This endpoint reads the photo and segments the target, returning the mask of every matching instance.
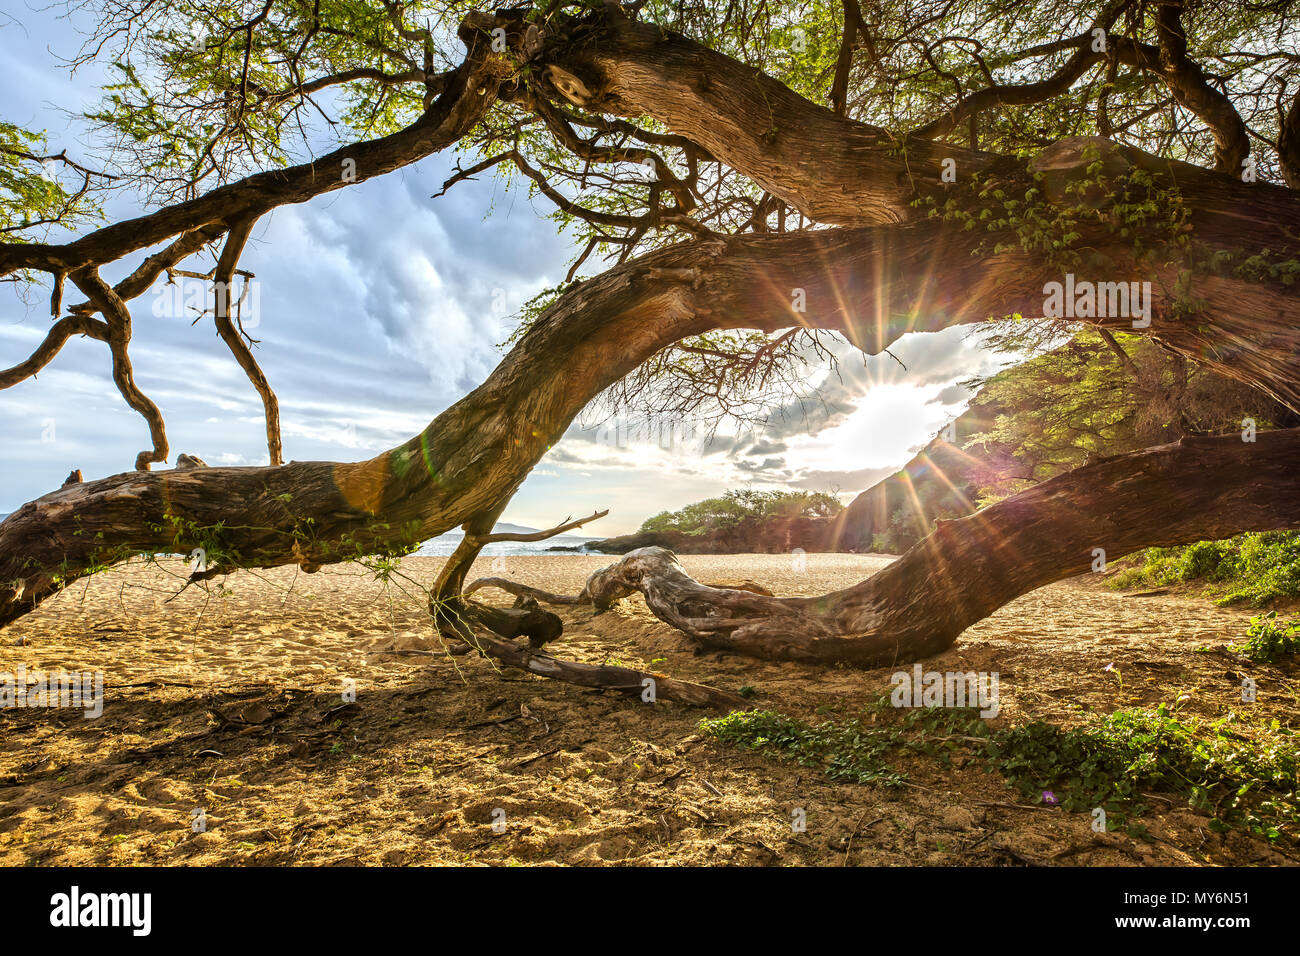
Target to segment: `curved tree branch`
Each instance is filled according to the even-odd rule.
[[[917,138],[900,139],[879,128],[851,121],[802,97],[773,78],[671,31],[628,19],[611,4],[574,27],[549,38],[540,56],[556,94],[585,110],[633,119],[649,115],[759,184],[814,221],[844,225],[898,222],[912,217],[916,182],[939,183],[944,159],[954,159],[964,174],[988,168],[997,157]]]
[[[1183,0],[1160,0],[1156,8],[1156,28],[1162,73],[1177,101],[1192,112],[1208,125],[1215,141],[1215,169],[1239,177],[1250,148],[1249,137],[1244,123],[1227,96],[1211,86],[1200,66],[1189,58],[1186,32],[1182,22]]]
[[[128,254],[186,232],[220,223],[223,233],[234,222],[261,215],[281,205],[300,203],[322,194],[390,172],[456,143],[479,121],[496,98],[502,69],[486,38],[474,31],[461,31],[470,50],[464,63],[448,74],[443,93],[413,125],[383,138],[347,145],[312,162],[261,173],[135,219],[118,222],[66,244],[0,243],[0,276],[23,268],[63,273],[116,260]],[[353,171],[355,176],[345,176],[345,168]]]
[[[86,335],[105,342],[109,341],[109,330],[108,325],[84,313],[74,313],[53,324],[43,341],[27,360],[8,369],[0,370],[0,389],[7,388],[36,375],[55,357],[69,338],[76,334]]]
[[[259,394],[263,402],[269,462],[272,467],[283,464],[278,400],[265,375],[231,315],[237,306],[234,291],[234,276],[239,257],[255,222],[252,217],[235,223],[229,233],[213,274],[215,290],[214,318],[217,331]]]
[[[153,449],[142,451],[137,455],[135,466],[138,471],[148,471],[151,463],[165,462],[169,453],[164,421],[157,405],[142,392],[136,384],[128,350],[132,335],[132,321],[128,305],[99,275],[96,269],[88,268],[71,273],[74,282],[104,317],[108,332],[107,342],[112,356],[112,375],[117,388],[129,406],[141,415],[149,426]]]
[[[946,114],[915,130],[913,135],[925,139],[931,139],[945,135],[967,120],[989,109],[1007,105],[1024,105],[1045,102],[1063,94],[1095,65],[1105,62],[1154,69],[1158,63],[1158,52],[1155,48],[1118,35],[1106,35],[1106,51],[1094,50],[1092,33],[1086,32],[1069,42],[1076,50],[1063,66],[1051,76],[1039,81],[1021,84],[997,84],[982,88],[964,98]]]

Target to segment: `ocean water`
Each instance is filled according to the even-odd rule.
[[[488,543],[480,553],[481,557],[540,555],[566,552],[548,552],[549,548],[558,546],[567,547],[580,547],[588,542],[599,538],[563,534],[539,542],[521,542],[509,541]],[[461,533],[446,533],[425,542],[416,553],[423,556],[450,556],[462,539]]]

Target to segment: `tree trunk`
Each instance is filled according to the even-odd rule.
[[[944,158],[956,158],[960,178],[951,195],[976,201],[969,174],[979,170],[1012,190],[1033,187],[1060,203],[1068,183],[1088,171],[1087,146],[1100,148],[1108,174],[1141,167],[1181,190],[1192,234],[1204,250],[1257,256],[1264,264],[1250,273],[1231,268],[1194,270],[1186,284],[1173,254],[1154,262],[1134,255],[1136,232],[1118,233],[1101,198],[1095,222],[1080,222],[1075,248],[1105,260],[1103,281],[1152,280],[1152,323],[1139,331],[1188,357],[1267,392],[1300,411],[1300,297],[1286,270],[1300,258],[1296,194],[1086,139],[1066,141],[1039,157],[1032,174],[1017,160],[890,134],[837,116],[754,71],[681,37],[605,12],[539,54],[558,90],[597,109],[654,117],[810,215],[854,227],[789,234],[706,238],[660,249],[573,288],[546,311],[485,382],[403,445],[360,463],[296,462],[277,468],[218,468],[125,474],[65,487],[21,507],[0,525],[0,625],[13,620],[78,577],[141,551],[207,552],[209,572],[298,562],[307,571],[361,554],[399,549],[498,511],[590,400],[657,352],[684,338],[718,328],[784,329],[799,325],[839,331],[862,350],[876,354],[904,334],[1010,315],[1041,316],[1046,282],[1064,278],[1045,251],[1024,245],[1013,230],[916,216],[911,199],[948,195],[938,174]],[[445,93],[419,123],[390,137],[338,151],[313,164],[265,173],[132,222],[113,225],[66,246],[10,245],[0,248],[0,273],[23,267],[65,272],[92,257],[112,258],[178,234],[313,196],[347,158],[366,176],[399,167],[457,138],[483,114],[499,83],[490,60],[477,55],[447,76]],[[827,614],[829,635],[857,635],[864,659],[884,659],[890,648],[927,644],[887,614],[879,621],[833,594],[803,607],[804,616]],[[1290,521],[1284,496],[1257,512],[1204,509],[1166,515],[1162,527],[1137,526],[1157,537],[1176,524],[1190,541]],[[916,595],[886,603],[946,605],[953,599],[935,572],[949,573],[941,532],[918,548],[938,548],[931,566],[909,551]],[[1079,504],[1062,506],[1061,522],[1079,521],[1093,504],[1108,514],[1124,488],[1068,485],[1080,495]],[[730,629],[725,640],[742,648],[752,635],[771,637],[758,622]],[[1262,435],[1251,453],[1294,446]],[[1126,316],[1094,321],[1096,325],[1129,329]],[[969,613],[955,610],[940,617],[969,624]],[[1128,549],[1161,542],[1134,535]],[[982,253],[999,242],[1011,251]]]
[[[1016,311],[1030,316],[1042,312],[1043,281],[1054,274],[1026,252],[974,257],[980,236],[934,218],[909,225],[686,242],[645,256],[575,287],[545,313],[481,386],[436,418],[420,435],[366,462],[293,462],[277,468],[220,468],[123,474],[60,489],[17,509],[0,527],[0,624],[13,620],[80,575],[141,551],[189,552],[203,546],[212,570],[299,563],[307,570],[362,554],[408,547],[501,506],[591,399],[658,351],[683,338],[717,328],[782,329],[797,323],[840,331],[866,352],[876,353],[908,332],[937,329]],[[1144,332],[1199,361],[1271,392],[1292,407],[1300,407],[1300,295],[1247,280],[1209,276],[1191,285],[1205,309],[1183,319],[1155,319]],[[1172,313],[1171,299],[1156,288],[1156,316]],[[802,288],[807,311],[793,312],[791,291]]]

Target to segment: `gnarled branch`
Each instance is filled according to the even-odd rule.
[[[236,329],[236,318],[232,318],[232,311],[238,308],[233,292],[233,280],[239,257],[255,222],[252,218],[238,222],[232,227],[213,273],[215,289],[214,318],[218,334],[226,344],[262,399],[270,466],[277,466],[283,463],[278,400],[265,375],[244,338],[241,327]]]
[[[1215,141],[1215,168],[1220,172],[1239,176],[1250,150],[1250,140],[1244,123],[1227,96],[1211,86],[1202,69],[1189,57],[1186,33],[1182,22],[1183,0],[1161,0],[1157,5],[1155,20],[1162,72],[1176,100],[1208,125]]]
[[[138,471],[148,471],[151,463],[165,462],[169,454],[164,421],[158,406],[141,391],[135,381],[128,349],[132,334],[132,323],[129,307],[101,277],[93,267],[73,272],[71,278],[103,316],[108,330],[107,342],[112,356],[112,375],[116,386],[128,405],[145,419],[150,429],[152,449],[142,451],[137,455],[135,466]]]

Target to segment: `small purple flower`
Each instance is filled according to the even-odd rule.
[[[1108,672],[1112,671],[1116,668],[1113,662],[1106,664],[1102,671]]]
[[[1048,791],[1044,790],[1042,794],[1042,801],[1046,804],[1055,805],[1059,804],[1059,800],[1052,791]]]

